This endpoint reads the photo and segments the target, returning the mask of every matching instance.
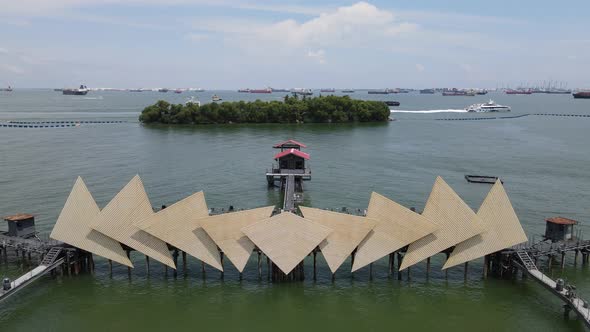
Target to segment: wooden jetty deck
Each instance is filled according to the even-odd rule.
[[[62,247],[53,247],[47,253],[40,265],[11,282],[9,289],[0,288],[0,301],[4,300],[7,298],[48,273],[59,267],[64,263],[65,259],[62,255]]]
[[[554,294],[565,303],[565,315],[567,316],[570,310],[572,310],[583,320],[586,327],[590,328],[590,310],[588,302],[578,297],[575,293],[572,288],[563,285],[560,289],[556,281],[539,271],[533,260],[525,250],[520,250],[516,252],[517,260],[513,261],[513,264],[520,268],[537,282]]]

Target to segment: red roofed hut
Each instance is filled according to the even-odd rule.
[[[292,175],[295,177],[296,182],[300,182],[302,180],[311,180],[311,171],[306,163],[310,160],[310,155],[300,149],[308,147],[304,144],[293,140],[288,140],[272,146],[274,148],[282,150],[274,156],[275,163],[270,171],[267,169],[267,178],[269,185],[274,186],[274,182],[278,180],[284,181],[287,176]]]
[[[577,223],[577,221],[570,219],[562,217],[554,217],[546,219],[546,224],[545,239],[554,242],[575,240],[574,227]]]
[[[306,148],[308,147],[304,144],[299,142],[291,139],[288,140],[274,145],[273,148],[280,149],[281,149],[281,152],[285,150],[292,149],[301,150],[301,148]]]

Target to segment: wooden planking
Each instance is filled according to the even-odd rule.
[[[256,245],[242,232],[242,228],[258,222],[265,219],[269,218],[274,210],[274,205],[260,208],[211,216],[206,217],[197,221],[223,252],[225,256],[229,259],[239,272],[243,271]]]
[[[208,216],[208,209],[203,192],[198,192],[144,219],[136,221],[135,225],[141,229],[217,269],[223,271],[220,254],[215,243],[204,230],[201,226],[201,219]]]
[[[438,226],[426,217],[416,213],[397,203],[377,193],[372,193],[367,213],[367,217],[377,220],[377,225],[360,244],[356,253],[352,271],[355,271],[389,254],[398,250],[436,230]]]
[[[377,220],[369,218],[334,212],[319,209],[300,206],[299,207],[305,218],[323,225],[333,230],[319,246],[324,257],[332,273],[335,273],[346,259],[377,224]]]
[[[289,212],[284,212],[280,214],[243,228],[242,230],[255,245],[263,251],[272,261],[276,265],[286,274],[290,272],[328,236],[333,230],[320,224],[298,216]]]
[[[432,233],[410,244],[400,267],[400,271],[455,245],[481,233],[485,230],[485,225],[481,220],[473,211],[453,190],[441,177],[437,177],[431,193],[429,197],[422,215],[437,224],[439,228]]]
[[[176,268],[173,261],[166,243],[135,226],[135,222],[145,219],[154,214],[152,207],[141,180],[137,174],[107,205],[96,217],[91,224],[92,228],[144,254],[173,268]]]
[[[90,224],[100,212],[96,203],[81,177],[78,177],[54,226],[50,235],[51,238],[111,260],[130,267],[134,267],[127,257],[125,252],[117,241],[91,228]]]
[[[486,225],[488,229],[484,232],[457,244],[443,268],[444,269],[470,261],[498,251],[527,241],[527,237],[513,208],[501,182],[497,181],[488,194],[481,206],[477,214]]]

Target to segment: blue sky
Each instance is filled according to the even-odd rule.
[[[61,87],[84,83],[91,87],[202,87],[208,89],[250,87],[368,87],[486,87],[530,85],[549,80],[569,83],[569,87],[590,87],[590,20],[585,16],[590,10],[590,1],[584,0],[567,2],[549,1],[357,1],[185,0],[0,0],[0,86],[9,85],[20,87]]]

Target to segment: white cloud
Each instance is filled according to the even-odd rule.
[[[315,60],[320,64],[325,64],[325,51],[320,49],[321,50],[313,51],[308,51],[307,56]]]
[[[15,65],[7,64],[0,64],[0,71],[2,71],[14,74],[23,74],[25,71],[20,67]]]

